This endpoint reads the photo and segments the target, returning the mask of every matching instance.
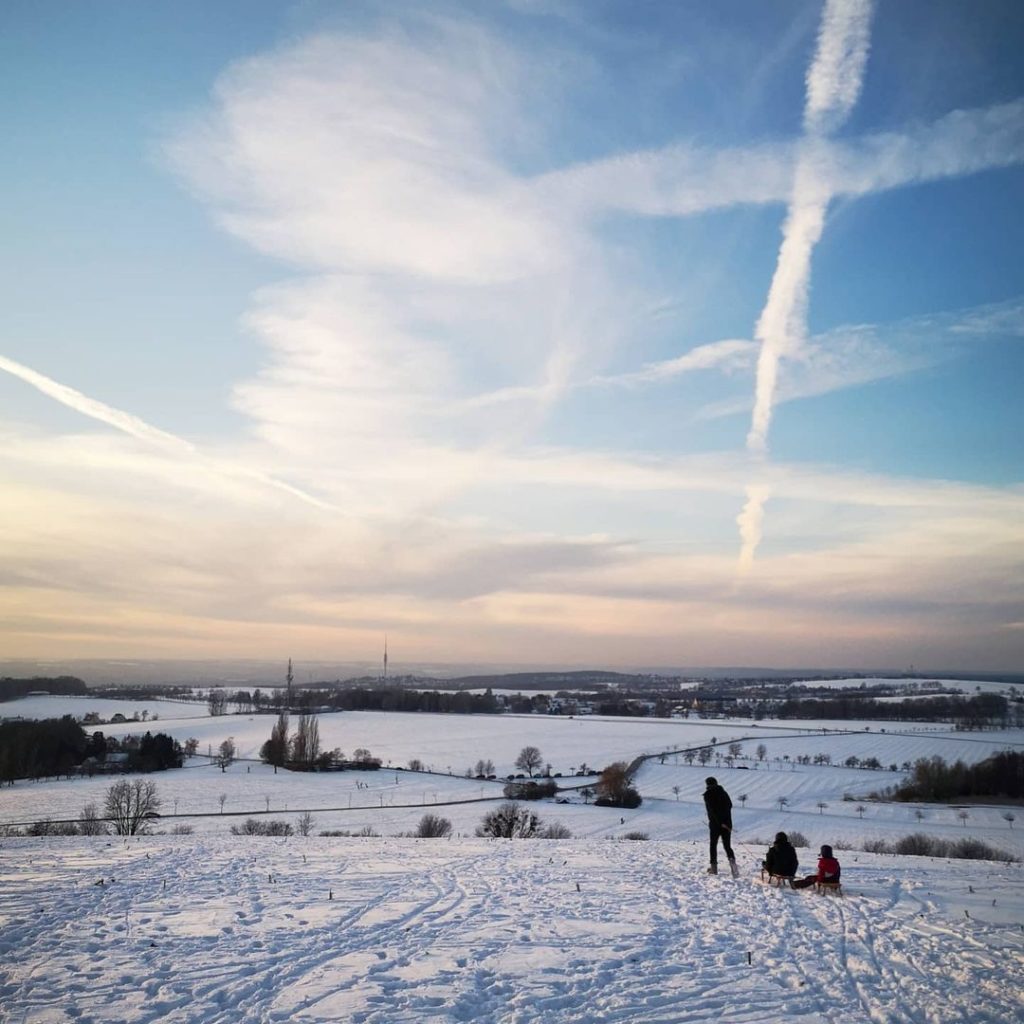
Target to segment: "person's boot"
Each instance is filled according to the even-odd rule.
[[[731,874],[733,878],[739,878],[739,873],[736,861],[734,857],[729,859],[729,865]]]
[[[716,863],[712,863],[707,870],[707,873],[713,875],[717,875],[718,871]]]

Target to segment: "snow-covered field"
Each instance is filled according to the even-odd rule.
[[[1024,693],[1024,686],[1016,683],[962,679],[927,679],[879,676],[881,677],[861,677],[818,680],[796,680],[797,684],[812,688],[842,689],[863,687],[868,689],[881,685],[902,688],[916,683],[921,686],[933,685],[937,684],[947,690],[956,691],[966,696],[972,696],[978,693],[994,693],[1009,697]]]
[[[103,719],[109,719],[118,713],[130,719],[137,715],[141,720],[144,713],[150,718],[178,720],[210,717],[206,702],[171,701],[163,699],[125,700],[87,695],[80,696],[70,695],[55,696],[35,695],[0,703],[0,719],[9,718],[41,719],[62,716],[68,714],[80,720],[90,712],[95,712]]]
[[[1024,1018],[1024,890],[1021,867],[856,855],[845,857],[843,898],[767,888],[754,877],[757,851],[740,848],[741,879],[705,876],[703,850],[689,843],[353,839],[230,840],[224,837],[154,837],[137,839],[5,840],[0,850],[0,1021],[95,1024],[285,1022],[572,1024],[607,1022],[930,1022],[1012,1022]]]
[[[975,837],[1024,858],[1024,831],[1002,817],[1020,808],[943,806],[895,804],[865,799],[906,773],[841,767],[846,756],[875,757],[887,765],[934,754],[971,761],[1024,744],[1022,731],[959,733],[922,724],[891,733],[892,723],[799,723],[345,713],[320,716],[323,744],[350,752],[363,745],[396,767],[417,756],[435,770],[291,774],[243,759],[223,772],[200,756],[179,770],[154,774],[161,800],[160,832],[187,823],[192,836],[0,838],[0,1023],[179,1022],[652,1022],[717,1021],[880,1022],[1016,1021],[1024,1018],[1024,870],[1019,862],[1008,865],[864,854],[863,842],[921,831],[944,838]],[[562,822],[575,838],[557,841],[489,841],[472,837],[483,813],[501,799],[502,784],[464,778],[465,767],[490,757],[504,775],[524,743],[536,744],[557,771],[653,753],[635,777],[645,802],[635,811],[592,807],[577,790],[535,805],[545,823]],[[845,898],[765,889],[756,877],[764,841],[781,828],[842,849]],[[86,802],[101,805],[110,777],[20,783],[0,789],[0,825],[76,817]],[[250,758],[269,734],[272,716],[207,716],[203,707],[154,701],[138,705],[176,738],[197,737],[202,752],[231,735]],[[732,795],[741,879],[706,877],[706,825],[701,795],[706,774],[715,774]],[[232,837],[228,829],[253,814],[294,823],[308,809],[316,831],[372,829],[382,837]],[[108,708],[71,698],[29,698],[2,706],[4,713],[40,717]],[[455,835],[449,842],[403,839],[427,810],[450,819]],[[721,756],[732,739],[744,745],[736,763],[689,764],[676,751],[712,742]],[[797,765],[794,758],[823,751],[836,765]],[[101,727],[107,734],[144,731],[152,722]],[[802,869],[813,870],[813,850],[800,850]],[[620,841],[635,830],[657,842]],[[564,787],[589,781],[565,776]]]

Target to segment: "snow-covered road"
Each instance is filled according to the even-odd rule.
[[[295,838],[287,839],[211,836],[147,836],[129,841],[105,838],[4,839],[0,848],[0,1020],[14,1024],[187,1022],[222,1024],[241,1022],[545,1022],[862,1022],[1003,1022],[1024,1020],[1024,875],[1020,866],[844,854],[846,898],[768,889],[753,877],[758,850],[742,849],[743,878],[704,876],[703,848],[693,843]]]

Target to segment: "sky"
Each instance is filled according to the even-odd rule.
[[[1020,670],[1024,648],[1024,259],[1024,11],[1016,1],[616,2],[604,1],[161,3],[10,1],[0,11],[0,270],[0,658],[269,658],[375,660],[387,635],[391,661],[607,667],[705,665]]]

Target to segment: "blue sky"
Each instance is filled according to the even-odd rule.
[[[0,109],[8,156],[0,165],[0,467],[7,499],[0,514],[0,653],[10,657],[243,657],[374,658],[387,631],[395,660],[624,665],[717,664],[1016,669],[1022,652],[1022,465],[1024,350],[1024,12],[1013,2],[579,3],[513,0],[507,3],[7,3],[0,15]]]

